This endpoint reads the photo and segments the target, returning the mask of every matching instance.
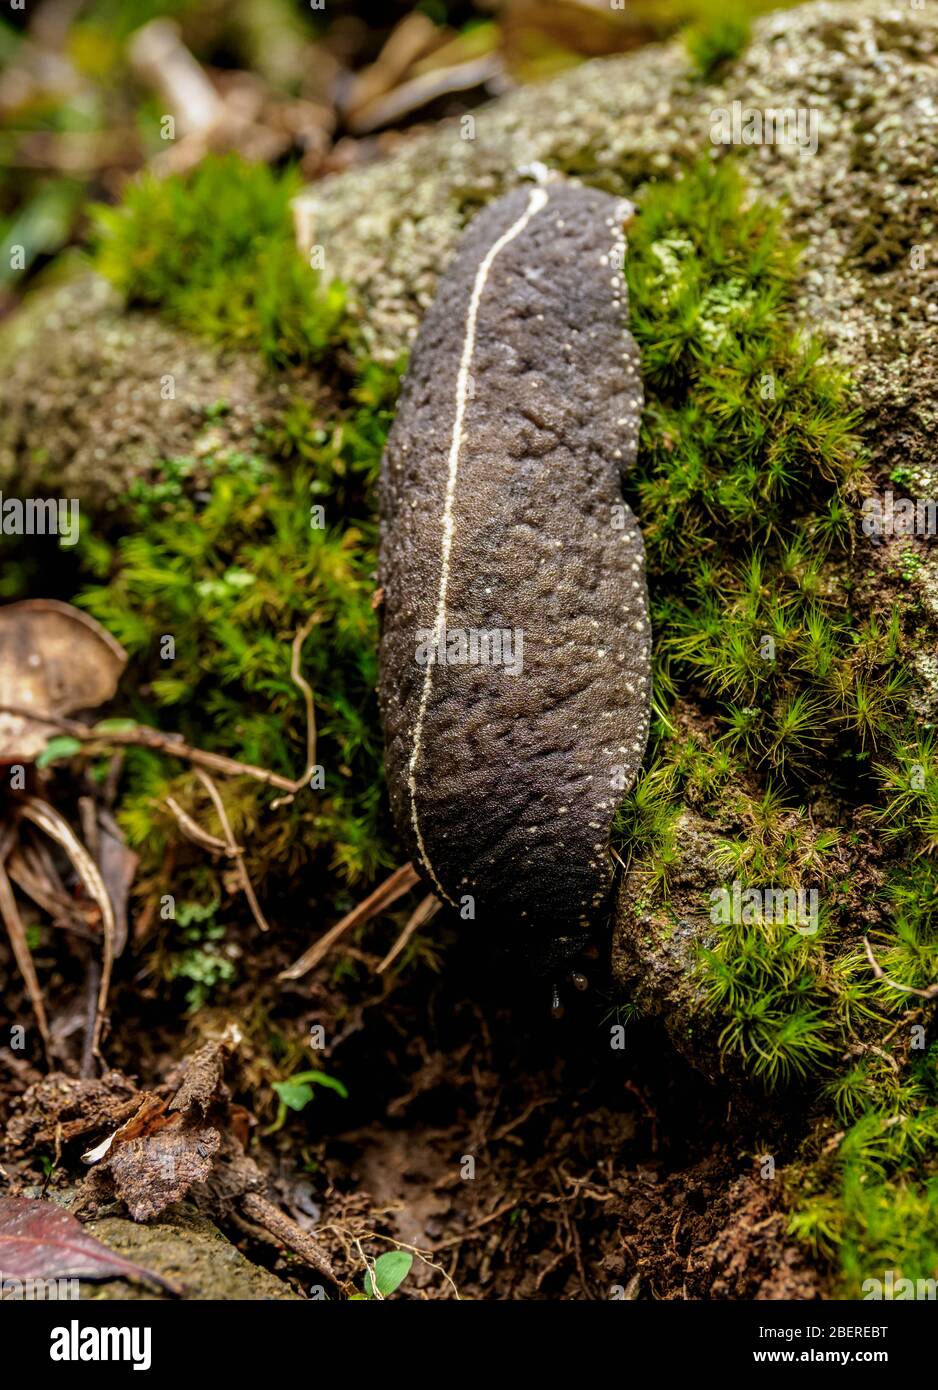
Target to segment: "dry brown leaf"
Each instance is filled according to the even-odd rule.
[[[84,890],[100,911],[102,940],[102,964],[92,1027],[91,1048],[93,1055],[100,1057],[100,1045],[114,956],[115,924],[112,902],[96,864],[86,848],[77,837],[64,817],[52,806],[36,797],[25,797],[19,804],[19,814],[40,828],[64,850],[82,883]]]
[[[95,1165],[96,1175],[107,1176],[135,1220],[148,1220],[184,1196],[194,1184],[206,1182],[212,1172],[214,1158],[223,1139],[218,1129],[205,1121],[210,1108],[228,1104],[228,1093],[223,1081],[224,1062],[241,1038],[233,1026],[218,1039],[203,1044],[186,1060],[183,1078],[171,1100],[152,1095],[146,1095],[136,1112],[107,1138],[81,1156],[86,1164]]]
[[[489,84],[504,78],[505,70],[501,53],[491,52],[444,69],[435,69],[406,80],[389,92],[378,96],[349,115],[347,124],[354,135],[368,134],[411,117],[425,107],[441,98],[487,88]]]
[[[94,709],[112,698],[127,661],[127,653],[99,623],[71,605],[53,600],[27,600],[0,607],[0,762],[29,762],[39,755],[57,727],[43,722],[42,715],[60,717],[74,711]],[[3,707],[35,712],[35,716],[4,712]]]
[[[220,1099],[227,1099],[228,1092],[223,1085],[223,1070],[225,1061],[240,1040],[240,1035],[231,1027],[220,1039],[209,1041],[197,1049],[187,1061],[182,1081],[170,1102],[169,1110],[186,1113],[195,1104],[203,1116],[207,1114],[211,1104]]]
[[[127,940],[127,909],[129,894],[139,862],[138,856],[127,847],[123,834],[111,815],[105,810],[99,809],[97,814],[99,870],[113,908],[115,929],[114,948],[115,958],[121,956]]]
[[[219,1147],[221,1136],[215,1128],[193,1122],[180,1113],[168,1114],[166,1100],[149,1094],[133,1116],[106,1139],[83,1155],[83,1161],[96,1167],[96,1175],[108,1175],[119,1198],[124,1201],[133,1219],[141,1221],[158,1215],[168,1206],[184,1197],[194,1183],[204,1182],[211,1171],[213,1156]]]
[[[452,36],[452,31],[438,26],[427,16],[418,11],[413,11],[402,19],[393,29],[375,62],[358,72],[349,84],[341,102],[342,112],[346,118],[351,117],[399,85],[415,63],[444,44]]]
[[[210,1126],[194,1128],[177,1115],[168,1118],[162,1128],[153,1133],[115,1143],[106,1161],[106,1167],[113,1181],[116,1193],[125,1203],[133,1220],[141,1221],[159,1215],[166,1207],[182,1199],[193,1184],[205,1181],[212,1168],[212,1160],[220,1142],[219,1131]]]

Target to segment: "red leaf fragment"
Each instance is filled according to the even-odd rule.
[[[46,1200],[6,1196],[0,1198],[0,1269],[6,1279],[30,1280],[75,1276],[97,1279],[121,1277],[136,1281],[153,1283],[178,1296],[181,1292],[178,1285],[156,1273],[125,1259],[86,1232],[76,1218],[63,1209]]]

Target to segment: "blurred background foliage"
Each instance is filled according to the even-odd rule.
[[[744,46],[750,16],[773,5],[757,0],[743,8],[739,0],[419,0],[383,0],[289,0],[21,0],[0,19],[0,244],[24,248],[19,257],[0,257],[0,313],[9,311],[26,283],[63,249],[86,238],[88,204],[116,199],[128,177],[147,167],[158,173],[185,171],[208,153],[230,150],[274,166],[296,164],[300,178],[309,180],[382,155],[429,121],[463,113],[517,84],[536,81],[591,57],[623,52],[685,30],[690,56],[705,75]]]

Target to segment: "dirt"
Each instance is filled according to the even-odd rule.
[[[267,1028],[288,1035],[319,1021],[334,1041],[322,1065],[349,1088],[348,1101],[325,1091],[267,1139],[248,1115],[261,1038],[248,1036],[226,1062],[226,1091],[255,1138],[250,1147],[272,1201],[321,1243],[345,1292],[361,1285],[363,1246],[371,1256],[398,1243],[423,1252],[400,1294],[420,1299],[548,1300],[814,1297],[822,1293],[820,1277],[786,1233],[778,1181],[765,1174],[767,1153],[782,1168],[808,1118],[756,1102],[742,1107],[726,1087],[709,1085],[676,1054],[658,1023],[626,1024],[622,1049],[611,1046],[615,1023],[598,960],[591,969],[596,984],[583,994],[566,990],[564,1018],[552,1019],[546,985],[508,972],[467,940],[451,943],[442,976],[417,971],[387,993],[368,987],[337,1017],[328,960],[311,983],[280,995],[270,967],[295,955],[302,931],[258,954],[255,977],[228,1004],[226,1016],[246,1018],[261,1010]],[[222,1021],[210,1009],[188,1024],[164,1011],[156,1028],[130,979],[118,978],[111,1011],[117,1027],[105,1047],[114,1070],[99,1082],[44,1081],[37,1088],[39,1114],[28,1119],[21,1099],[27,1071],[1,1050],[0,1108],[15,1115],[4,1163],[12,1192],[40,1180],[58,1150],[50,1190],[83,1182],[80,1154],[122,1119],[140,1089],[178,1082],[177,1059]],[[209,1183],[137,1229],[164,1242],[166,1224],[185,1223],[192,1205],[250,1260],[281,1280],[285,1297],[324,1283],[301,1259],[239,1216],[225,1191]],[[100,1222],[94,1232],[145,1265],[155,1254],[127,1245],[125,1220],[119,1232]],[[99,1188],[85,1215],[106,1199]],[[0,948],[0,969],[9,970],[6,946]],[[87,1202],[89,1177],[78,1190]]]

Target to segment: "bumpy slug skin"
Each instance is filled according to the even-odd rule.
[[[635,460],[642,401],[637,347],[627,330],[621,204],[601,192],[559,183],[515,191],[489,206],[467,229],[417,337],[382,467],[380,584],[384,594],[379,682],[389,790],[394,820],[416,866],[436,893],[461,907],[471,897],[476,922],[548,937],[584,929],[608,894],[614,869],[607,842],[614,809],[639,770],[647,737],[650,688],[650,634],[643,548],[638,526],[622,498],[620,478]],[[500,656],[482,635],[507,632]]]

